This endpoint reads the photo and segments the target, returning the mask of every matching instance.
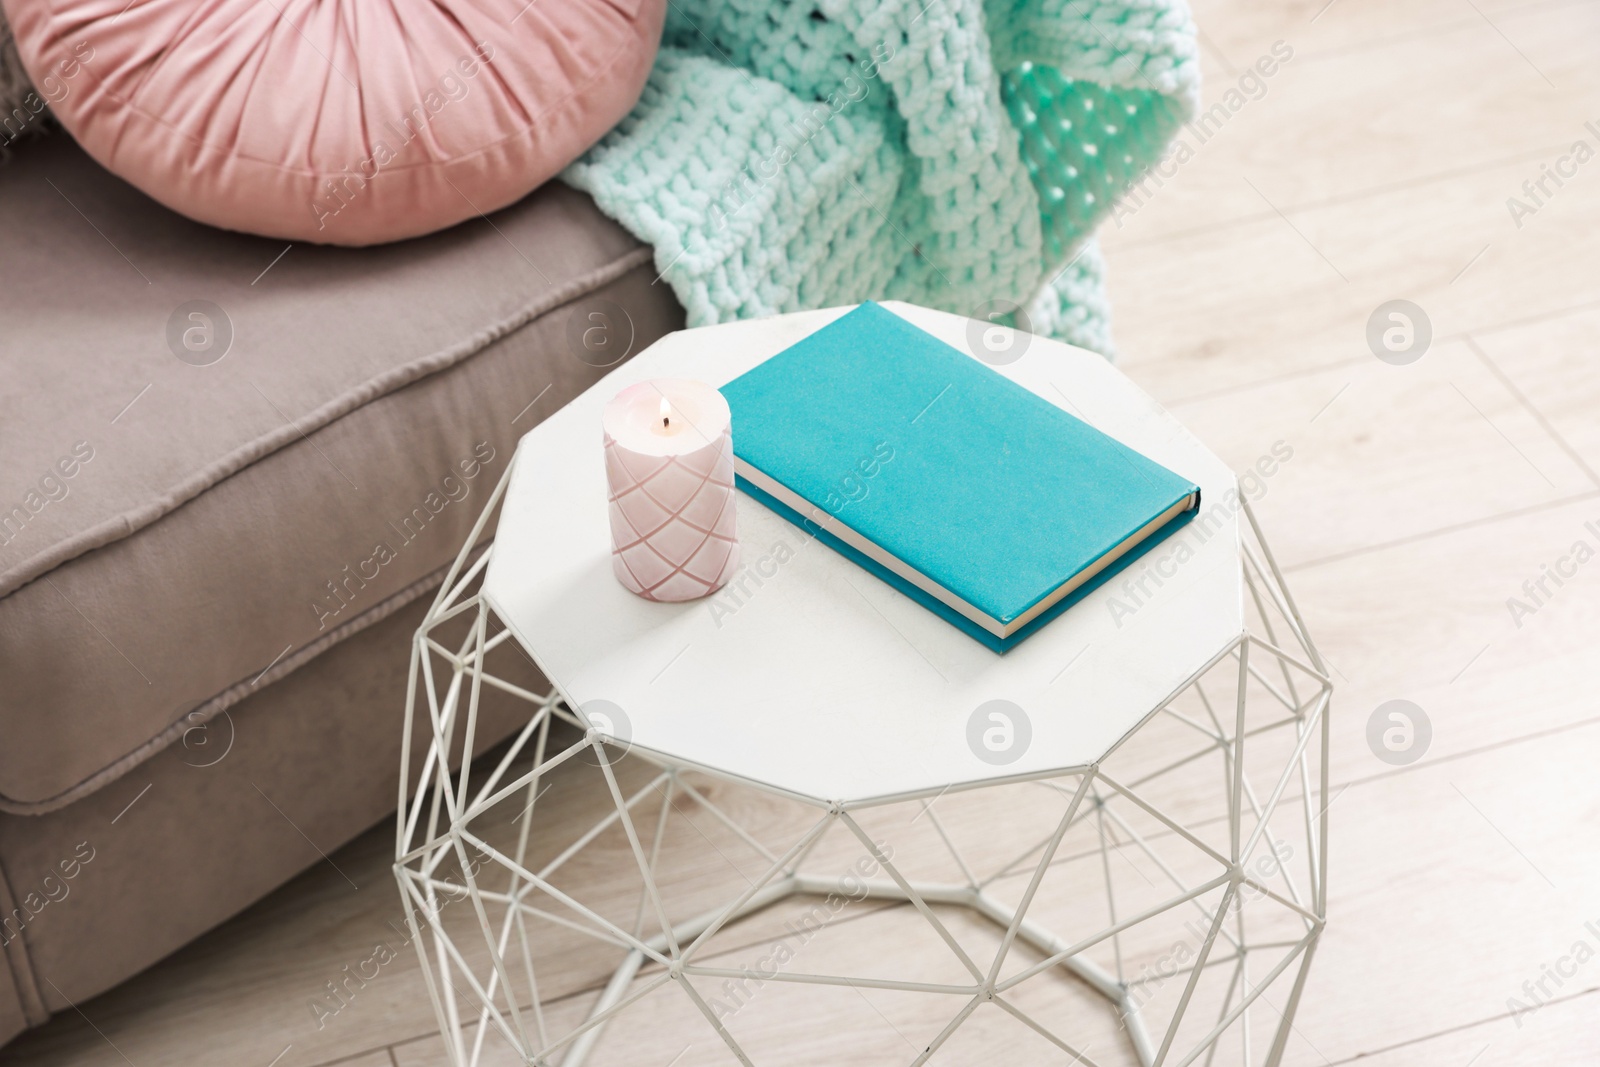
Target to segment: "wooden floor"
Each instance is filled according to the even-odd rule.
[[[1333,746],[1331,919],[1297,1023],[1288,1062],[1400,1067],[1600,1062],[1600,713],[1592,678],[1600,668],[1600,562],[1582,566],[1529,616],[1514,620],[1506,603],[1580,540],[1600,548],[1600,163],[1591,160],[1534,202],[1522,189],[1582,140],[1600,150],[1600,81],[1600,5],[1572,0],[1196,0],[1210,103],[1281,40],[1294,55],[1203,144],[1169,181],[1105,228],[1122,367],[1239,469],[1284,440],[1294,451],[1257,507],[1313,631],[1337,672]],[[392,829],[383,825],[233,921],[138,978],[0,1050],[2,1067],[205,1065],[404,1067],[443,1064],[444,1053],[414,955],[407,949],[331,1017],[312,1007],[327,984],[389,942],[402,915],[388,870]],[[1399,768],[1378,760],[1365,740],[1369,714],[1389,698],[1414,700],[1432,721],[1432,743],[1421,761]],[[1420,362],[1398,367],[1375,359],[1364,337],[1373,310],[1397,297],[1416,302],[1431,320],[1432,345]],[[618,1038],[643,1067],[708,1062],[704,1027],[679,1033],[665,1023]],[[806,1033],[833,1042],[830,1064],[909,1061],[905,1045],[844,1042],[864,1020],[857,1000]],[[945,1062],[1064,1063],[1069,1058],[1016,1028],[965,1046]],[[898,917],[865,906],[822,952],[871,964]],[[566,987],[546,991],[552,1016],[580,1012],[605,978],[604,966],[575,954]],[[982,824],[988,845],[1026,847],[1039,827],[1005,818]],[[803,1021],[776,1015],[769,1022],[776,1043]],[[881,1000],[871,1006],[892,1029],[909,1027]],[[1539,1010],[1513,1014],[1542,981]],[[1535,209],[1513,219],[1510,196]]]

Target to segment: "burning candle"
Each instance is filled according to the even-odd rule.
[[[734,465],[730,409],[719,391],[704,383],[679,379],[659,379],[636,384],[619,392],[604,408],[603,421],[614,575],[625,588],[647,599],[672,603],[698,598],[719,590],[738,568],[739,550],[735,530]]]

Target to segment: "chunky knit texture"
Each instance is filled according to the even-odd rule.
[[[1182,0],[672,0],[660,54],[640,101],[626,119],[562,175],[655,250],[656,264],[697,325],[873,299],[899,299],[970,315],[991,315],[996,301],[1023,306],[1034,330],[1111,354],[1103,265],[1092,236],[1117,194],[1159,157],[1194,109],[1199,81],[1194,25]]]

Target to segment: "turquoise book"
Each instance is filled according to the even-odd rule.
[[[867,302],[746,373],[721,389],[731,408],[737,484],[743,491],[995,651],[1005,653],[1194,517],[1200,498],[1199,487],[875,303]]]

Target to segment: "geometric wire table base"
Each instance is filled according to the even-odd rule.
[[[485,661],[513,639],[475,589],[490,556],[470,553],[510,476],[507,471],[413,640],[394,871],[451,1064],[462,1067],[498,1062],[577,1067],[604,1053],[604,1032],[630,1015],[680,1009],[705,1021],[696,1055],[749,1065],[795,1061],[740,1019],[757,1000],[778,1031],[806,1013],[776,1014],[776,990],[850,990],[902,1037],[898,1056],[876,1055],[873,1062],[972,1062],[951,1042],[995,1009],[1074,1062],[1170,1067],[1227,1061],[1278,1065],[1297,1036],[1293,1023],[1325,920],[1329,704],[1333,686],[1246,503],[1250,540],[1241,549],[1251,620],[1244,631],[1094,765],[855,804],[815,805],[766,791],[790,823],[773,847],[727,809],[763,788],[633,747],[551,693],[534,693],[491,671]],[[882,953],[864,975],[796,969],[790,961],[844,907],[894,901],[925,922],[927,961],[904,974]],[[815,898],[826,921],[788,923],[775,943],[788,947],[754,967],[718,965],[735,930],[796,897]],[[541,998],[540,961],[564,956],[578,969],[598,963],[572,945],[604,946],[609,979],[581,1017],[553,1019],[561,994]],[[491,770],[468,759],[486,690],[526,702],[529,718]],[[687,827],[740,874],[741,882],[712,887],[703,867],[668,870],[662,842]],[[581,831],[560,818],[534,823],[548,789],[582,784],[605,794]],[[917,997],[916,1038],[894,1025],[867,993]],[[976,858],[1006,828],[1036,822],[1021,856]],[[840,877],[840,859],[818,868],[827,838],[857,859]],[[755,877],[731,861],[712,833],[757,864]],[[962,910],[988,921],[989,935],[955,919]],[[412,728],[428,745],[418,767],[412,767]],[[1175,804],[1202,817],[1185,823],[1167,813]],[[887,910],[854,917],[850,931],[880,919]],[[1098,1023],[1082,1003],[1098,998],[1106,1007]],[[785,1040],[829,1039],[814,1026]],[[892,818],[902,841],[879,840]],[[1080,928],[1069,941],[1050,917]],[[921,877],[937,861],[952,877]],[[1093,900],[1098,918],[1075,915]],[[1102,889],[1084,886],[1096,867]]]

